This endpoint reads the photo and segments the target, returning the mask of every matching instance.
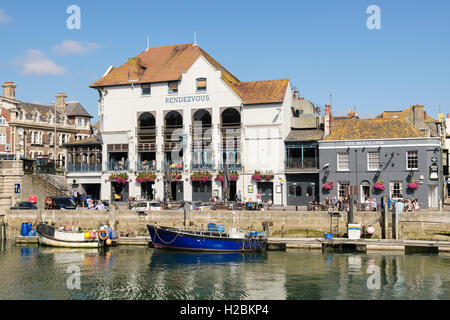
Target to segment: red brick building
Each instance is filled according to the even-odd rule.
[[[2,157],[9,156],[24,157],[22,158],[33,159],[40,155],[48,155],[50,159],[55,159],[60,160],[65,165],[67,154],[64,144],[91,137],[92,130],[90,121],[92,117],[78,101],[67,101],[67,95],[63,93],[56,94],[56,102],[47,105],[25,102],[16,99],[15,90],[17,86],[12,82],[7,82],[2,85],[3,89],[3,94],[0,98],[0,154]]]

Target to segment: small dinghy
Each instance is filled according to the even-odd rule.
[[[206,251],[231,252],[253,252],[264,251],[267,246],[267,238],[264,233],[248,232],[244,232],[237,228],[232,228],[227,232],[223,231],[191,230],[173,228],[154,225],[147,225],[151,237],[152,243],[155,248],[163,248],[183,250]]]
[[[59,231],[53,226],[49,224],[41,223],[36,228],[39,239],[39,243],[45,245],[55,247],[80,248],[96,248],[101,247],[107,244],[108,236],[108,232],[105,230],[101,230],[97,233],[88,233]]]

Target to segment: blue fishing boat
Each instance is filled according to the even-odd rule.
[[[232,228],[226,232],[207,230],[190,230],[152,225],[147,225],[154,248],[162,248],[183,250],[204,251],[235,252],[254,252],[266,250],[267,245],[267,238],[265,234],[253,232],[244,232],[236,228]]]

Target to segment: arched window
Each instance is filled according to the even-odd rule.
[[[206,110],[204,109],[200,109],[194,113],[193,118],[194,126],[197,124],[201,123],[201,127],[211,127],[212,122],[212,118],[210,113]]]
[[[222,113],[221,118],[221,122],[222,126],[240,126],[241,124],[241,117],[240,112],[233,108],[226,108]]]

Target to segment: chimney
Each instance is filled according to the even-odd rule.
[[[324,136],[328,136],[331,132],[331,105],[325,105],[325,109],[324,126]]]
[[[66,103],[67,95],[64,93],[58,93],[56,96],[56,105],[57,109],[61,112],[64,112],[66,108]]]
[[[3,89],[3,96],[10,99],[15,100],[15,89],[17,86],[11,81],[7,81],[9,82],[6,82],[2,85]]]
[[[422,105],[413,105],[412,108],[412,118],[414,125],[419,124],[419,122],[423,122],[424,120],[424,106]]]
[[[142,70],[141,59],[139,58],[129,58],[128,61],[128,80],[131,81],[135,81],[139,80]]]
[[[447,113],[447,119],[450,119],[450,113]]]

